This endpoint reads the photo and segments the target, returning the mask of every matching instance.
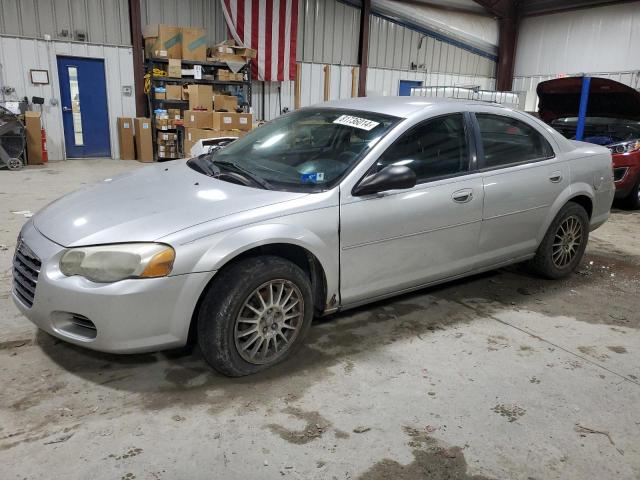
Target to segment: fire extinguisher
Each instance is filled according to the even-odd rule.
[[[48,155],[46,141],[46,132],[44,128],[41,128],[41,150],[42,162],[47,164],[48,160]]]

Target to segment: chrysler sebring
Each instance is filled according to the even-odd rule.
[[[12,296],[20,310],[42,330],[69,342],[100,351],[127,353],[180,347],[195,337],[208,363],[230,377],[255,373],[287,358],[301,345],[314,317],[513,263],[527,261],[536,272],[551,279],[568,276],[581,260],[590,231],[606,222],[614,194],[611,154],[605,147],[569,140],[533,116],[496,105],[472,101],[382,97],[342,100],[302,109],[274,120],[224,148],[194,158],[147,166],[62,197],[39,212],[22,227],[14,256]]]

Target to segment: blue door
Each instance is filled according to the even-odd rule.
[[[416,87],[421,87],[424,83],[421,81],[405,80],[400,80],[399,89],[399,96],[410,96],[411,88]]]
[[[58,56],[57,60],[66,151],[67,158],[103,157],[111,157],[104,60],[87,58]]]

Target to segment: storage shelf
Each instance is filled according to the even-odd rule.
[[[214,61],[216,62],[202,61],[197,61],[180,59],[183,65],[200,65],[205,66],[222,67],[226,67],[228,66],[226,62]],[[152,58],[148,60],[154,63],[168,63],[169,59],[165,58]]]
[[[228,81],[220,80],[202,79],[184,78],[162,77],[152,77],[152,83],[167,83],[171,82],[184,84],[185,83],[200,84],[223,85],[235,85],[240,86],[249,82],[244,81]]]
[[[176,99],[163,99],[153,98],[152,101],[156,103],[176,103],[183,104],[188,103],[188,100]]]
[[[178,137],[178,158],[189,152],[183,152],[184,142],[184,127],[172,129],[161,130],[156,128],[155,123],[156,116],[154,110],[158,108],[178,108],[182,111],[188,109],[189,101],[180,99],[164,99],[154,98],[154,87],[173,84],[178,85],[190,84],[220,86],[220,90],[229,92],[232,86],[242,91],[245,101],[250,105],[252,104],[251,61],[246,62],[240,69],[248,80],[237,81],[209,79],[197,79],[190,77],[182,77],[178,78],[163,76],[154,76],[154,67],[167,70],[165,66],[169,62],[168,58],[156,58],[145,59],[146,72],[150,74],[150,81],[151,91],[147,93],[147,103],[152,131],[154,157],[155,161],[167,161],[171,158],[157,158],[157,132],[164,132],[172,133],[177,131]],[[198,65],[203,66],[203,73],[211,77],[217,68],[229,69],[229,65],[225,62],[219,61],[197,61],[180,59],[181,66],[186,67]]]

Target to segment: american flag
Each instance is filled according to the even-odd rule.
[[[298,0],[221,0],[225,19],[231,35],[236,42],[253,49],[257,50],[257,58],[252,61],[252,78],[267,81],[295,80],[295,66],[298,12]]]

